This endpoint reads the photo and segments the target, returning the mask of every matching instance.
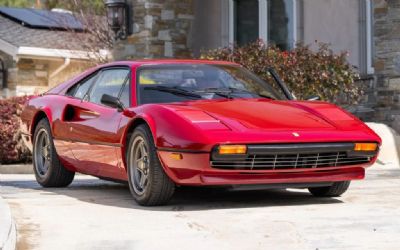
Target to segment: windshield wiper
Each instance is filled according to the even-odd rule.
[[[197,91],[195,92],[200,93],[212,93],[225,98],[232,99],[233,99],[232,95],[231,97],[232,91],[228,90],[222,90],[218,88],[205,88],[205,89]]]
[[[177,87],[158,86],[147,86],[149,87],[144,87],[144,90],[153,90],[165,92],[170,93],[175,95],[191,97],[198,98],[204,98],[200,95],[181,88]]]
[[[246,93],[252,95],[257,95],[260,97],[261,97],[274,100],[277,99],[272,96],[263,94],[255,93],[251,92],[246,90],[229,87],[228,89],[224,90],[225,89],[211,88],[207,88],[203,90],[199,91],[195,91],[198,92],[215,93],[215,94],[229,99],[233,99],[233,98],[232,94],[239,93]]]
[[[246,93],[254,95],[254,94],[264,98],[275,100],[277,98],[272,97],[274,96],[257,93],[254,93],[246,90],[234,88],[230,87],[229,90],[231,90],[231,93],[239,92]]]

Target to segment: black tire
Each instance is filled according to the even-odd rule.
[[[58,157],[53,141],[50,127],[49,123],[47,119],[40,120],[35,129],[33,140],[33,166],[36,179],[39,184],[44,187],[65,187],[69,185],[73,181],[75,173],[68,170],[62,165]],[[47,143],[46,146],[42,144]]]
[[[152,206],[163,205],[167,203],[173,195],[175,188],[175,184],[165,173],[157,155],[156,149],[153,140],[152,134],[146,125],[139,125],[134,131],[129,141],[129,145],[126,158],[127,160],[128,175],[129,187],[132,195],[138,204],[145,206]],[[142,147],[142,145],[147,152],[141,154],[141,160],[136,159]],[[145,180],[142,186],[142,179],[144,176]]]
[[[350,185],[350,181],[345,181],[341,182],[335,182],[333,185],[325,187],[313,187],[308,189],[310,193],[314,196],[319,197],[336,197],[340,196],[347,191]]]

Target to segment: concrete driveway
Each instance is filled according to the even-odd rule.
[[[91,177],[79,175],[70,187],[65,189],[42,189],[36,183],[32,175],[0,175],[0,194],[10,204],[18,231],[18,249],[120,249],[248,249],[400,249],[400,167],[376,165],[368,170],[367,180],[354,182],[349,190],[342,198],[313,198],[306,190],[274,191],[240,191],[192,188],[186,188],[178,191],[170,205],[162,207],[144,208],[135,204],[126,186],[103,181]]]

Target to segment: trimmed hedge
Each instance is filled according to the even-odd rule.
[[[318,95],[324,100],[343,105],[348,104],[356,104],[360,99],[363,92],[361,87],[354,83],[354,80],[360,78],[354,67],[347,62],[348,52],[334,53],[327,44],[317,43],[317,49],[313,50],[308,46],[299,45],[291,51],[282,51],[278,48],[274,46],[267,46],[262,40],[240,47],[239,46],[222,48],[203,52],[201,56],[202,59],[217,60],[224,60],[239,63],[265,80],[273,84],[275,82],[267,72],[268,67],[274,68],[283,80],[295,94],[298,99],[306,99],[311,96]]]
[[[28,162],[31,160],[31,154],[28,148],[27,149],[22,140],[20,128],[20,116],[24,103],[29,99],[28,95],[23,97],[15,97],[13,98],[0,100],[0,163],[3,164],[19,163]]]

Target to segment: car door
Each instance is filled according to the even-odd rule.
[[[83,98],[79,106],[71,106],[70,117],[67,129],[69,131],[71,143],[71,150],[74,156],[77,160],[76,168],[81,172],[93,175],[114,178],[119,178],[124,170],[117,156],[118,152],[122,146],[120,143],[121,139],[118,133],[119,124],[123,114],[118,109],[104,105],[101,100],[104,94],[119,98],[122,96],[126,85],[130,83],[130,69],[123,67],[105,68],[99,72],[94,83],[89,88]]]
[[[53,138],[55,147],[60,158],[63,162],[63,164],[67,164],[71,169],[75,169],[77,165],[77,161],[72,152],[72,144],[73,142],[71,138],[74,137],[70,132],[71,122],[75,121],[74,113],[82,103],[82,100],[90,88],[96,80],[99,72],[94,72],[75,83],[73,86],[69,88],[65,96],[58,96],[58,103],[54,103],[52,107],[56,106],[59,107],[55,109],[58,114],[53,117]]]

